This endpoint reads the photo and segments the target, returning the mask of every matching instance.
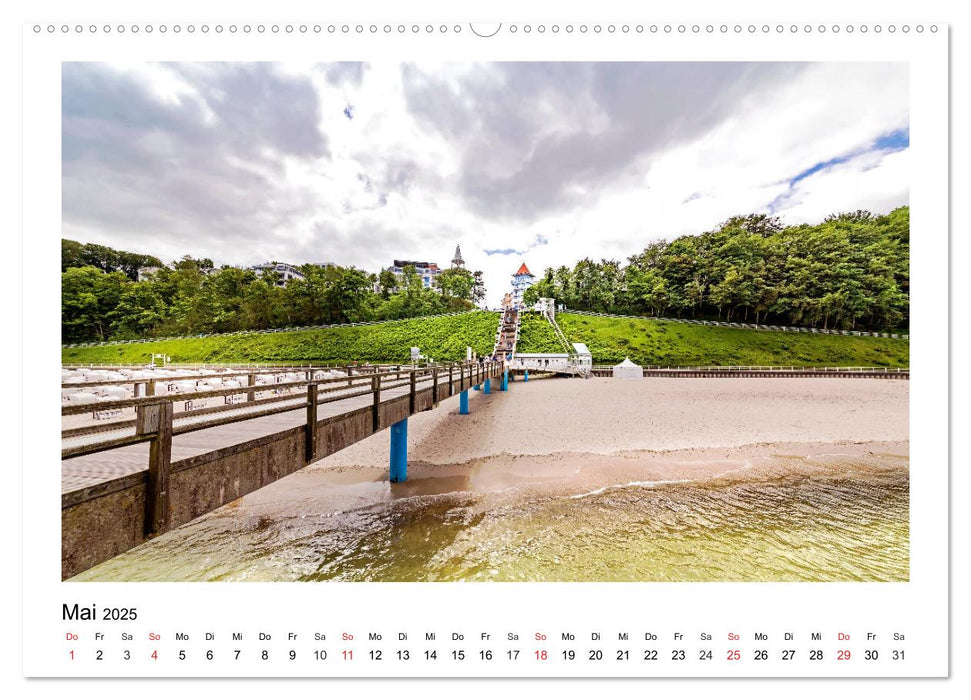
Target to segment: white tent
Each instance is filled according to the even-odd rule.
[[[643,372],[642,367],[632,362],[628,357],[621,363],[613,367],[613,378],[634,379],[638,379],[643,378]]]

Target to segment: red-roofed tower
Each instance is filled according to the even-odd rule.
[[[513,289],[512,300],[513,304],[518,308],[522,307],[522,301],[524,292],[534,283],[535,277],[529,270],[524,261],[519,269],[512,277],[512,285]]]

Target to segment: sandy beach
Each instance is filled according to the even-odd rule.
[[[470,415],[459,415],[457,396],[409,420],[408,481],[388,483],[389,431],[384,431],[82,574],[78,580],[381,580],[592,581],[615,580],[907,580],[909,567],[908,381],[841,379],[553,379],[513,383],[508,392],[472,393]]]
[[[804,443],[808,445],[908,441],[908,381],[855,379],[667,379],[621,380],[594,378],[589,379],[548,379],[511,383],[509,392],[471,392],[471,415],[459,416],[457,398],[444,402],[439,409],[414,416],[409,421],[409,462],[428,465],[451,465],[499,455],[553,455],[559,453],[614,455],[630,452],[659,452],[708,449],[715,451],[751,445]],[[387,467],[388,436],[381,432],[309,467],[306,471],[344,467]]]
[[[456,398],[409,419],[409,462],[407,482],[389,485],[393,498],[460,492],[487,494],[511,488],[537,495],[570,497],[626,485],[726,481],[761,481],[785,476],[833,471],[842,463],[867,464],[876,469],[897,467],[908,458],[908,382],[858,379],[647,379],[639,381],[594,378],[588,379],[547,379],[512,383],[509,392],[472,392],[470,415],[459,415]],[[342,485],[364,482],[388,482],[388,432],[381,432],[242,499],[248,507],[311,500],[324,496],[341,500]]]

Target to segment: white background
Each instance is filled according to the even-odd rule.
[[[912,273],[914,277],[912,347],[913,378],[911,384],[912,409],[912,580],[910,584],[874,585],[837,584],[827,585],[759,584],[752,586],[713,584],[698,586],[648,586],[649,598],[659,602],[649,607],[660,628],[665,626],[664,614],[673,616],[667,626],[682,618],[690,601],[703,600],[713,617],[730,608],[734,615],[722,624],[710,616],[708,625],[716,629],[737,620],[740,611],[762,611],[768,621],[782,616],[794,626],[820,623],[821,616],[831,614],[835,625],[854,613],[868,620],[880,619],[903,627],[909,632],[908,651],[917,649],[912,631],[925,623],[931,636],[943,641],[934,625],[940,621],[946,594],[941,584],[940,563],[945,553],[945,510],[941,499],[946,457],[941,440],[946,415],[943,371],[940,363],[947,338],[943,332],[947,319],[943,316],[940,302],[944,294],[942,268],[946,252],[943,234],[947,226],[944,195],[946,187],[941,170],[941,161],[933,162],[933,155],[946,145],[946,130],[933,122],[938,108],[934,93],[940,90],[941,68],[939,59],[927,73],[912,73],[911,87],[912,95],[911,146],[914,155],[915,175],[911,197],[913,237]],[[295,608],[309,604],[326,609],[338,601],[341,609],[350,608],[352,597],[363,593],[369,603],[360,608],[375,616],[373,626],[379,626],[395,608],[381,609],[374,598],[385,598],[383,590],[393,591],[395,597],[408,600],[408,611],[422,610],[421,619],[446,595],[470,601],[464,607],[481,613],[484,619],[493,618],[501,611],[503,616],[535,620],[537,625],[526,625],[525,631],[535,626],[556,626],[550,632],[568,626],[557,624],[564,611],[577,608],[571,602],[581,596],[598,604],[597,617],[622,619],[632,602],[627,593],[642,601],[644,588],[637,585],[609,584],[504,586],[479,584],[442,586],[410,585],[406,584],[368,585],[366,591],[348,584],[319,586],[295,586],[288,584],[260,585],[257,590],[232,584],[226,586],[192,585],[163,586],[147,584],[132,587],[102,586],[116,601],[139,605],[145,614],[162,619],[171,612],[146,601],[158,598],[162,590],[169,605],[178,597],[200,603],[199,592],[225,600],[231,595],[253,599],[254,592],[279,600],[284,592]],[[582,42],[563,42],[558,46],[546,45],[534,35],[531,40],[514,42],[515,53],[497,54],[496,39],[470,44],[468,37],[447,46],[449,53],[459,57],[489,59],[540,59],[587,58],[643,60],[653,58],[673,58],[672,51],[684,58],[700,59],[714,57],[753,60],[761,58],[798,60],[827,58],[852,60],[854,55],[839,53],[859,42],[835,40],[831,35],[799,41],[786,36],[785,41],[739,40],[723,41],[714,37],[672,37],[665,42],[662,37],[648,47],[642,42],[625,42],[618,39],[595,41],[589,36]],[[53,642],[53,629],[60,629],[59,616],[64,584],[59,583],[59,532],[56,502],[45,502],[38,494],[58,492],[59,474],[41,467],[58,459],[56,440],[47,445],[33,441],[25,467],[25,504],[30,536],[24,547],[26,599],[25,642],[47,646]],[[237,10],[231,14],[214,12],[201,13],[187,2],[188,12],[177,12],[172,2],[164,8],[151,8],[135,17],[130,6],[122,12],[101,11],[89,5],[81,16],[78,10],[48,11],[38,6],[25,8],[23,16],[15,19],[63,22],[121,21],[187,21],[191,18],[213,22],[245,21],[257,17],[268,22],[305,22],[350,21],[430,22],[451,24],[461,20],[455,8],[447,5],[422,12],[390,9],[369,11],[359,3],[352,8],[333,8],[326,11],[288,10],[287,3],[274,3],[274,15],[268,15],[265,9],[257,14]],[[698,21],[704,23],[789,23],[796,16],[754,6],[746,13],[736,9],[730,14],[716,6],[696,11],[679,4],[676,8],[634,12],[601,1],[594,7],[579,7],[569,12],[563,6],[553,15],[512,3],[505,11],[499,2],[465,14],[465,18],[555,22],[608,21],[653,23]],[[56,91],[59,80],[59,65],[54,93],[46,93],[46,106],[40,114],[31,112],[27,136],[47,135],[48,146],[41,139],[27,154],[29,162],[45,172],[47,188],[41,195],[48,204],[24,222],[24,257],[35,263],[39,260],[56,260],[59,234],[59,96]],[[29,313],[43,319],[50,319],[50,323],[29,322],[25,329],[26,359],[40,367],[56,366],[58,361],[57,282],[55,273],[32,272],[24,281],[30,302]],[[816,25],[822,20],[829,24],[835,21],[876,22],[907,21],[942,24],[951,18],[926,1],[915,8],[902,3],[882,3],[880,15],[852,10],[843,3],[816,3],[810,20]],[[191,60],[258,58],[249,52],[230,55],[210,34],[205,41],[195,41],[187,48],[191,53],[175,55],[179,43],[167,39],[159,45],[166,53],[152,53],[152,43],[143,36],[126,44],[125,51],[145,52],[137,58],[159,58]],[[25,436],[56,433],[60,417],[51,414],[49,405],[28,403],[24,408],[29,421],[25,427]],[[881,41],[866,42],[866,53],[854,57],[860,60],[904,60],[901,48],[908,52],[921,42],[907,40],[881,46]],[[285,57],[282,51],[302,50],[299,41],[265,38],[262,59]],[[441,50],[441,42],[437,48],[415,42],[394,46],[379,37],[378,48],[417,57],[427,50]],[[780,692],[768,682],[750,684],[733,683],[729,688],[734,692],[745,690],[759,694]],[[362,57],[334,46],[335,53],[327,55],[318,42],[304,42],[317,58]],[[957,627],[954,636],[952,671],[961,675],[962,627]],[[952,27],[951,37],[954,57],[963,56],[961,24]],[[961,472],[961,459],[956,452],[953,474],[955,489],[962,489],[966,479]],[[19,47],[20,27],[10,23],[6,47]],[[961,232],[959,194],[951,230]],[[723,691],[710,684],[703,683],[691,689],[706,693]],[[936,694],[953,689],[953,684],[937,683],[930,691]],[[571,688],[586,694],[597,691],[589,684],[574,684]],[[962,142],[960,128],[954,128],[953,144],[956,154]],[[266,684],[251,686],[257,696],[273,692]],[[105,54],[95,53],[89,56],[72,52],[71,59],[106,58]],[[851,684],[846,690],[872,694],[874,689]],[[42,66],[31,64],[42,72],[29,72],[30,80],[45,79]],[[956,64],[951,85],[960,86],[961,66]],[[934,648],[932,638],[924,650],[940,657],[943,647]],[[833,692],[829,685],[808,687],[808,692]],[[508,692],[506,687],[479,687],[485,693]],[[912,683],[893,686],[911,694],[917,690]],[[963,287],[963,275],[957,274],[954,281],[957,295]],[[4,132],[7,137],[18,132],[18,125],[13,121]],[[83,595],[93,597],[97,584],[86,584]],[[17,85],[19,76],[11,70],[7,88]],[[370,626],[357,616],[352,626],[363,630]],[[537,684],[518,686],[531,693],[542,692]],[[955,512],[955,525],[961,523],[964,510],[959,505]],[[961,614],[961,599],[955,595],[954,613]],[[960,109],[964,98],[955,91],[955,108]],[[40,689],[62,693],[64,686],[48,686]],[[391,684],[376,687],[380,693],[393,692]],[[955,159],[955,175],[960,178],[962,161]],[[14,520],[4,531],[11,533],[19,531]],[[920,56],[914,56],[914,71],[921,70]],[[961,180],[954,179],[953,192],[961,192]],[[960,299],[955,297],[955,314],[960,319]],[[687,688],[682,684],[670,690],[683,694]],[[89,40],[78,42],[81,47],[99,45]],[[8,56],[7,68],[17,65],[14,56]],[[16,261],[12,246],[7,248],[9,260]],[[44,88],[43,83],[32,83],[25,89]],[[84,684],[82,690],[95,691],[94,684]],[[640,691],[659,692],[657,684]],[[441,692],[455,692],[440,684],[436,689]],[[292,682],[287,689],[293,692],[302,692]],[[28,207],[42,202],[32,198],[27,201]],[[16,174],[7,191],[15,191]],[[141,693],[152,690],[152,685],[137,689]],[[960,552],[960,540],[956,538],[954,551]],[[112,689],[123,693],[123,688],[116,682]],[[66,42],[57,40],[58,49],[66,47]],[[18,358],[8,358],[5,364],[12,365]],[[955,115],[951,124],[958,124],[962,119]],[[857,620],[852,620],[853,632],[859,627]],[[622,693],[620,685],[612,685],[611,689]],[[467,694],[473,687],[463,687],[462,694]],[[960,236],[955,235],[955,245],[961,245]],[[7,492],[15,493],[12,480]],[[162,692],[171,693],[175,688],[162,688]],[[490,611],[487,601],[498,605]],[[30,606],[43,600],[35,611]],[[14,636],[8,627],[8,639],[13,640]],[[14,110],[10,107],[7,117],[14,116]],[[14,329],[16,324],[10,319],[9,328]],[[326,690],[332,692],[337,688],[329,685]],[[216,689],[210,684],[206,689],[211,692]],[[48,65],[46,79],[52,75]],[[955,573],[961,577],[963,572],[958,568]],[[652,47],[659,53],[650,54]]]

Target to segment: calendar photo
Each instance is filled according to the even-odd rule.
[[[962,272],[952,255],[950,136],[952,132],[951,24],[870,17],[718,19],[686,15],[681,22],[642,17],[522,19],[494,8],[495,20],[376,15],[363,6],[333,7],[334,17],[162,20],[134,7],[130,21],[30,18],[22,34],[23,333],[23,401],[23,678],[132,679],[189,680],[471,680],[472,695],[495,692],[488,679],[660,680],[678,694],[693,679],[766,680],[762,693],[789,693],[779,679],[855,679],[948,678],[960,635],[951,618],[951,518],[961,460],[952,458],[951,367],[950,271]]]
[[[910,346],[911,83],[905,61],[566,61],[383,61],[64,61],[61,66],[61,579],[68,582],[366,582],[909,582],[911,565]]]

